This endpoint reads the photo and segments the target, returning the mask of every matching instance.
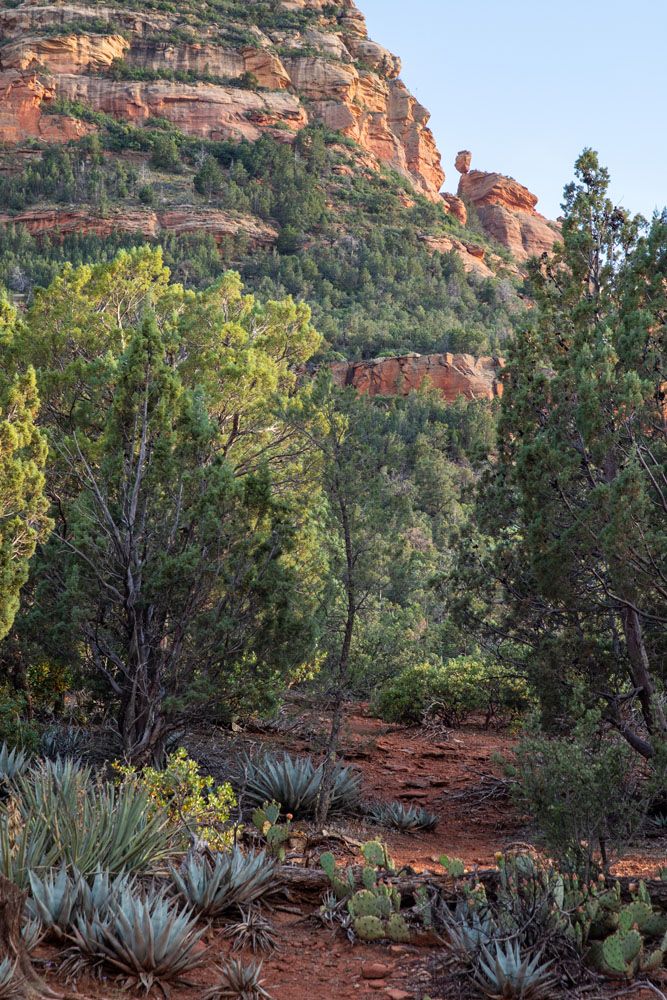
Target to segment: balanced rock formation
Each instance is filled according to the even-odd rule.
[[[557,224],[550,222],[535,210],[539,199],[525,187],[512,178],[497,173],[469,170],[470,160],[466,160],[467,170],[461,174],[458,190],[458,196],[474,207],[485,231],[496,241],[510,250],[517,261],[523,262],[534,256],[550,252],[560,235]]]
[[[57,100],[80,102],[93,110],[137,123],[163,117],[188,134],[214,139],[256,139],[266,132],[287,141],[311,121],[319,121],[353,139],[379,163],[386,164],[406,177],[418,192],[436,201],[444,179],[439,153],[428,126],[429,114],[400,81],[400,59],[368,37],[364,17],[352,0],[332,4],[324,0],[283,0],[270,6],[257,4],[257,17],[235,24],[211,6],[209,15],[183,4],[168,13],[65,0],[55,3],[26,1],[0,11],[0,142],[15,143],[31,137],[67,140],[86,131],[80,123],[47,122],[48,105]],[[122,67],[121,80],[114,67]]]
[[[461,174],[467,174],[470,169],[472,158],[471,152],[467,150],[458,151],[455,162],[455,169]]]
[[[398,357],[380,358],[365,361],[334,363],[331,367],[334,380],[340,387],[353,386],[359,393],[371,396],[396,395],[405,396],[427,384],[440,393],[445,400],[452,402],[461,396],[469,400],[482,399],[493,399],[502,395],[502,385],[499,376],[503,363],[501,358],[484,357],[476,358],[470,355],[449,353],[429,355],[413,353]]]

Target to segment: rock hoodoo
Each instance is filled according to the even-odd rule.
[[[470,169],[472,158],[471,151],[463,150],[458,152],[455,162],[455,169],[461,174],[467,174]]]

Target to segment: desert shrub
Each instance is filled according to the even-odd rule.
[[[26,697],[21,693],[15,691],[6,685],[0,687],[0,743],[6,743],[10,749],[16,747],[31,751],[35,750],[39,747],[40,737],[39,727],[25,720],[26,710]]]
[[[126,778],[134,778],[147,792],[151,800],[159,810],[164,810],[175,823],[182,823],[193,837],[206,841],[213,850],[222,850],[233,842],[233,831],[230,826],[230,814],[237,802],[230,784],[216,786],[213,777],[201,775],[197,762],[189,758],[185,749],[181,748],[169,755],[164,769],[160,770],[148,766],[136,773],[132,768],[118,764],[114,765],[116,772]]]
[[[632,751],[619,735],[600,729],[597,713],[590,713],[568,737],[550,738],[537,731],[526,736],[516,748],[516,764],[507,769],[518,780],[516,795],[521,806],[532,815],[542,834],[547,848],[565,865],[584,874],[607,868],[619,855],[640,824],[645,810],[648,788]]]
[[[503,666],[477,657],[461,656],[437,663],[424,663],[407,668],[383,686],[375,698],[374,706],[380,717],[388,721],[410,724],[420,722],[427,714],[437,717],[447,725],[458,726],[474,713],[484,713],[487,726],[496,717],[506,718],[526,711],[530,703],[530,694],[525,680]]]

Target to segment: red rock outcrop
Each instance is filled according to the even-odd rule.
[[[465,203],[458,197],[450,193],[442,193],[442,198],[448,213],[455,217],[464,227],[467,223],[467,209]]]
[[[401,357],[381,358],[358,362],[342,362],[331,365],[334,381],[340,386],[353,386],[362,394],[373,396],[384,395],[398,395],[405,396],[421,387],[426,383],[439,392],[446,401],[453,402],[460,396],[470,399],[492,399],[502,395],[502,384],[498,377],[504,361],[500,358],[484,357],[476,358],[470,355],[445,353],[431,355],[409,354]]]
[[[484,229],[496,241],[510,250],[517,261],[523,262],[530,258],[552,250],[554,243],[560,238],[557,225],[549,222],[535,210],[539,199],[525,187],[512,178],[496,173],[474,170],[461,174],[458,191],[458,196],[473,205]]]
[[[311,120],[319,120],[353,138],[376,158],[406,176],[419,192],[436,201],[444,179],[438,151],[428,125],[429,115],[399,79],[400,59],[367,37],[365,19],[352,0],[343,0],[334,7],[326,0],[282,0],[285,11],[312,11],[312,24],[302,30],[263,28],[260,11],[257,24],[243,27],[251,31],[257,44],[233,46],[220,32],[220,21],[212,11],[211,24],[199,26],[197,41],[187,39],[187,20],[177,10],[168,13],[103,5],[65,2],[48,4],[28,1],[0,12],[0,70],[24,73],[49,71],[38,82],[51,96],[81,101],[98,110],[137,122],[152,116],[165,117],[187,133],[212,138],[257,138],[263,131],[278,128],[297,131]],[[8,108],[0,109],[0,141],[10,142],[41,134],[40,104],[47,96],[12,94]],[[226,86],[172,82],[168,80],[121,81],[102,75],[121,58],[128,66],[151,72],[166,71],[218,77]],[[264,93],[233,86],[233,81],[251,73]],[[287,60],[277,54],[282,50],[295,54]],[[100,22],[109,26],[108,33],[98,31]],[[86,32],[86,21],[96,25]]]
[[[36,37],[24,36],[0,48],[0,69],[37,70],[43,67],[55,74],[70,74],[82,72],[95,72],[109,68],[115,61],[122,58],[130,47],[130,43],[124,36],[115,34],[71,34],[51,37]]]
[[[162,117],[175,124],[186,133],[212,139],[257,139],[265,132],[278,126],[297,131],[307,125],[307,113],[296,96],[285,92],[256,93],[249,90],[204,83],[182,84],[169,81],[116,81],[98,77],[61,75],[57,82],[58,94],[70,100],[80,102],[119,118],[141,123],[151,117]]]
[[[103,216],[87,209],[61,208],[31,209],[16,215],[0,214],[0,225],[20,225],[34,235],[47,234],[54,236],[63,236],[73,234],[94,234],[105,237],[115,232],[138,233],[154,239],[163,231],[180,233],[199,232],[208,232],[219,242],[228,237],[245,235],[252,246],[268,246],[274,243],[278,235],[277,231],[269,225],[260,223],[255,217],[237,215],[216,209],[205,210],[183,207],[178,209],[158,212],[141,209],[110,213]]]

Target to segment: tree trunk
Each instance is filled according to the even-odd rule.
[[[329,737],[328,741],[316,811],[316,822],[320,827],[326,822],[331,806],[338,749],[344,714],[345,691],[348,675],[350,654],[356,615],[356,595],[354,583],[354,555],[347,508],[342,499],[339,504],[346,551],[346,573],[347,611],[344,635],[337,670],[337,685],[334,694],[335,700]]]
[[[16,995],[30,1000],[46,997],[58,996],[47,988],[34,970],[22,939],[21,931],[25,894],[12,882],[0,874],[0,960],[8,959],[15,968],[15,977],[18,991]]]
[[[628,604],[623,604],[620,611],[633,685],[636,689],[645,725],[650,738],[648,740],[632,730],[624,721],[618,711],[614,722],[619,731],[633,748],[647,759],[652,759],[656,753],[655,740],[667,741],[667,721],[661,705],[655,694],[655,688],[650,668],[650,663],[644,640],[640,616],[636,610]]]

